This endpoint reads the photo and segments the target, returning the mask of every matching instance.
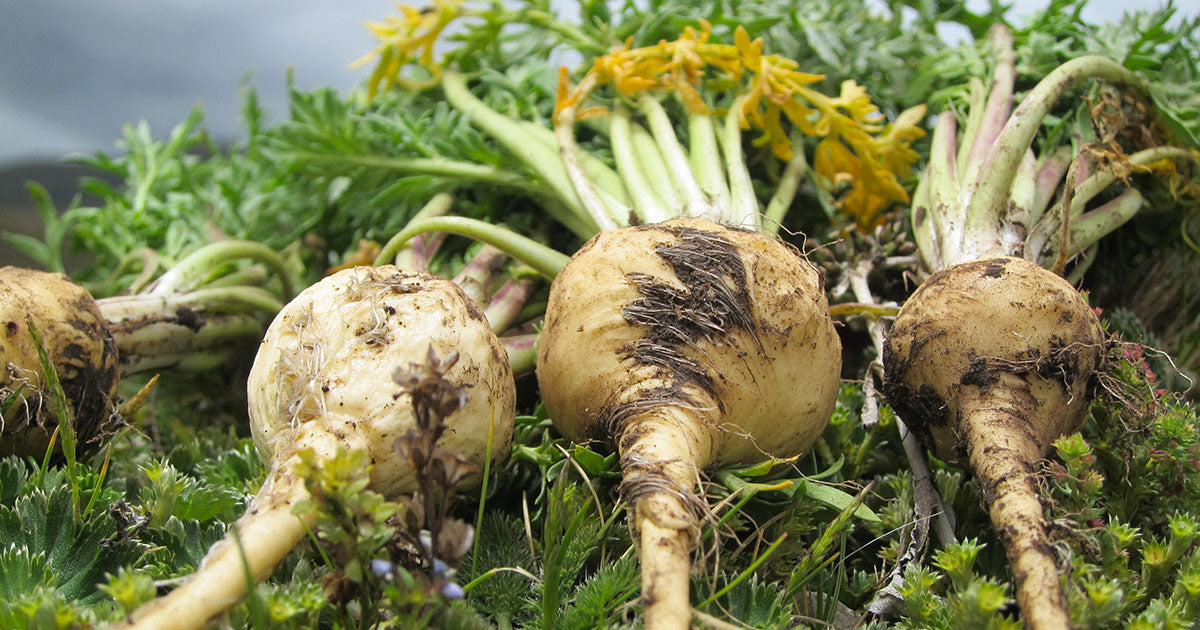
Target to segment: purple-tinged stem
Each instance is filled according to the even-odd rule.
[[[1052,153],[1044,157],[1035,176],[1035,192],[1027,225],[1032,225],[1037,223],[1049,205],[1060,182],[1065,175],[1071,161],[1071,146],[1060,146]]]
[[[930,211],[933,217],[934,227],[940,249],[938,263],[933,270],[941,268],[956,257],[961,248],[963,221],[962,211],[963,205],[960,201],[955,159],[957,123],[952,113],[944,112],[939,116],[931,141],[931,151],[929,165],[930,193]]]
[[[516,323],[519,316],[537,284],[538,280],[534,275],[510,279],[496,291],[484,312],[494,332],[499,333],[506,330]]]
[[[427,272],[434,256],[446,237],[446,233],[425,233],[412,238],[405,249],[397,253],[394,262],[396,266],[407,269]]]
[[[519,375],[532,372],[536,366],[537,344],[538,335],[534,333],[500,337],[500,341],[507,352],[514,375]]]
[[[979,169],[999,136],[1010,114],[1015,78],[1015,56],[1012,33],[1006,26],[998,24],[989,29],[989,37],[995,58],[992,84],[982,119],[970,146],[965,171],[967,181],[972,181],[979,175]]]
[[[395,252],[394,256],[388,256],[385,260],[382,255],[376,259],[375,265],[384,264],[390,262],[402,268],[423,271],[428,271],[432,259],[438,248],[445,238],[445,233],[424,233],[413,237],[406,242],[402,248]],[[446,215],[452,208],[455,200],[453,196],[447,193],[439,193],[431,198],[409,221],[411,223],[426,218]]]
[[[995,223],[1007,209],[1008,193],[1021,160],[1049,111],[1061,96],[1079,81],[1086,78],[1100,79],[1147,93],[1146,84],[1138,75],[1105,56],[1089,55],[1070,60],[1049,73],[1029,93],[1008,119],[996,140],[993,149],[986,157],[979,171],[980,175],[973,183],[967,213],[967,232],[973,233]]]
[[[488,304],[488,291],[502,269],[507,256],[502,250],[490,245],[483,245],[452,280],[456,284],[467,294],[478,307],[483,308]]]

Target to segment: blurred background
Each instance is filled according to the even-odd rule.
[[[370,49],[374,42],[362,22],[396,12],[391,0],[322,1],[318,0],[210,0],[204,3],[181,0],[61,0],[46,2],[11,0],[0,3],[0,178],[0,230],[39,235],[42,227],[33,208],[25,182],[40,181],[61,210],[77,192],[78,178],[86,172],[64,158],[119,150],[115,143],[124,125],[145,120],[156,137],[164,137],[198,105],[204,110],[206,129],[220,143],[235,137],[239,126],[240,88],[254,85],[271,121],[286,115],[286,76],[291,67],[297,87],[331,86],[348,91],[365,77],[368,68],[349,69],[348,64]],[[1091,21],[1103,21],[1131,5],[1129,0],[1092,0],[1084,16]],[[1011,15],[1019,18],[1050,0],[1015,0]],[[8,244],[0,240],[0,265],[27,262]],[[1175,3],[1183,14],[1200,11],[1200,0],[1181,0]],[[555,5],[568,12],[574,3],[570,0],[556,0]],[[987,5],[986,0],[967,2],[977,10]],[[964,37],[951,30],[943,35],[951,39]]]

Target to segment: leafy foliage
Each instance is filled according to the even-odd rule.
[[[90,159],[119,183],[88,182],[102,202],[91,208],[73,202],[60,216],[34,187],[47,228],[43,241],[14,241],[48,268],[57,268],[67,247],[83,248],[96,258],[80,275],[104,294],[127,286],[144,247],[169,262],[220,236],[253,239],[296,252],[311,280],[364,239],[389,238],[436,192],[454,191],[457,213],[521,226],[534,234],[551,232],[529,202],[546,203],[534,175],[430,91],[303,91],[292,87],[286,119],[269,127],[252,89],[243,94],[244,137],[223,147],[207,136],[198,110],[161,140],[143,124],[126,127],[119,154]],[[412,544],[430,527],[408,502],[366,490],[361,456],[347,453],[323,470],[308,470],[318,517],[312,544],[299,549],[227,619],[234,628],[632,628],[641,625],[637,566],[617,489],[618,469],[610,444],[570,444],[557,435],[532,390],[525,393],[510,458],[492,470],[486,497],[463,495],[441,516],[480,526],[456,567],[439,565]],[[1155,210],[1120,234],[1088,274],[1094,295],[1104,297],[1108,324],[1128,341],[1110,376],[1125,398],[1100,400],[1083,432],[1061,439],[1042,476],[1055,544],[1072,569],[1065,579],[1073,622],[1084,628],[1188,628],[1200,615],[1200,424],[1195,405],[1170,398],[1191,384],[1146,346],[1165,346],[1182,357],[1200,357],[1194,255],[1179,236],[1200,229],[1170,189],[1150,191]],[[0,464],[0,627],[89,628],[118,620],[168,582],[188,574],[238,515],[263,479],[263,463],[247,432],[237,369],[227,374],[165,381],[132,431],[72,471],[7,457]],[[916,501],[894,414],[875,400],[850,373],[829,426],[807,456],[712,472],[704,491],[714,515],[705,525],[692,589],[699,616],[761,628],[825,627],[858,620],[912,536]],[[540,0],[480,11],[456,37],[457,62],[493,109],[548,126],[558,81],[548,58],[576,64],[570,53],[602,54],[631,37],[633,47],[653,46],[706,19],[716,34],[731,40],[738,25],[824,80],[816,84],[827,90],[854,78],[889,117],[913,105],[960,103],[963,78],[987,72],[986,57],[974,44],[946,45],[937,25],[954,21],[979,37],[1004,14],[999,2],[980,14],[949,1],[887,3],[684,0],[579,3],[579,20],[557,20]],[[1089,25],[1076,18],[1080,2],[1057,0],[1017,30],[1019,91],[1071,55],[1106,53],[1149,77],[1172,131],[1194,140],[1198,126],[1196,16],[1172,20],[1172,6],[1136,13],[1110,25]],[[956,524],[957,542],[939,545],[902,574],[903,611],[895,617],[867,619],[872,628],[1016,628],[1007,562],[970,474],[934,461],[933,479]],[[1192,296],[1169,326],[1108,286],[1154,284],[1116,265],[1168,259],[1167,292]],[[790,220],[810,234],[826,233],[836,216],[829,198],[805,182]],[[1056,110],[1044,138],[1056,140],[1094,128],[1080,99]],[[770,191],[780,179],[768,148],[746,145],[747,159],[760,190]],[[607,156],[604,141],[580,132],[590,154]],[[849,352],[863,332],[851,324],[843,334]],[[576,247],[573,235],[547,234],[549,241]],[[462,258],[461,248],[444,254],[450,266]]]

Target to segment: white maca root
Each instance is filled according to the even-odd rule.
[[[621,492],[628,503],[642,566],[642,588],[647,629],[686,628],[690,623],[689,587],[691,554],[706,505],[694,494],[702,471],[711,467],[803,453],[816,439],[832,413],[840,381],[840,343],[829,316],[820,273],[793,250],[775,238],[697,218],[685,218],[600,233],[577,252],[552,285],[538,358],[538,382],[550,417],[563,435],[577,442],[598,441],[612,445],[619,451],[624,479]]]
[[[454,283],[425,273],[385,266],[351,268],[336,273],[302,292],[280,312],[266,333],[247,381],[252,434],[270,468],[266,482],[230,535],[212,547],[196,574],[175,591],[136,610],[125,627],[161,630],[197,629],[241,599],[247,588],[245,572],[262,581],[306,534],[306,524],[291,508],[309,495],[295,471],[300,449],[311,449],[319,459],[333,457],[339,449],[364,450],[371,467],[369,488],[391,498],[417,489],[415,475],[395,449],[395,439],[414,426],[411,399],[392,378],[396,370],[426,364],[430,353],[443,358],[457,352],[457,359],[441,376],[467,392],[465,405],[445,419],[446,430],[439,445],[482,468],[489,445],[493,461],[506,456],[512,439],[516,385],[504,349],[481,313]]]

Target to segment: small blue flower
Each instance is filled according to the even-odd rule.
[[[433,575],[437,577],[445,576],[449,570],[448,565],[440,559],[435,558],[432,565]]]
[[[454,582],[447,582],[442,589],[442,595],[451,599],[463,599],[465,596],[465,592],[461,586]]]
[[[372,559],[370,563],[371,570],[376,576],[389,582],[394,580],[396,576],[395,571],[395,566],[389,561],[381,559]]]

